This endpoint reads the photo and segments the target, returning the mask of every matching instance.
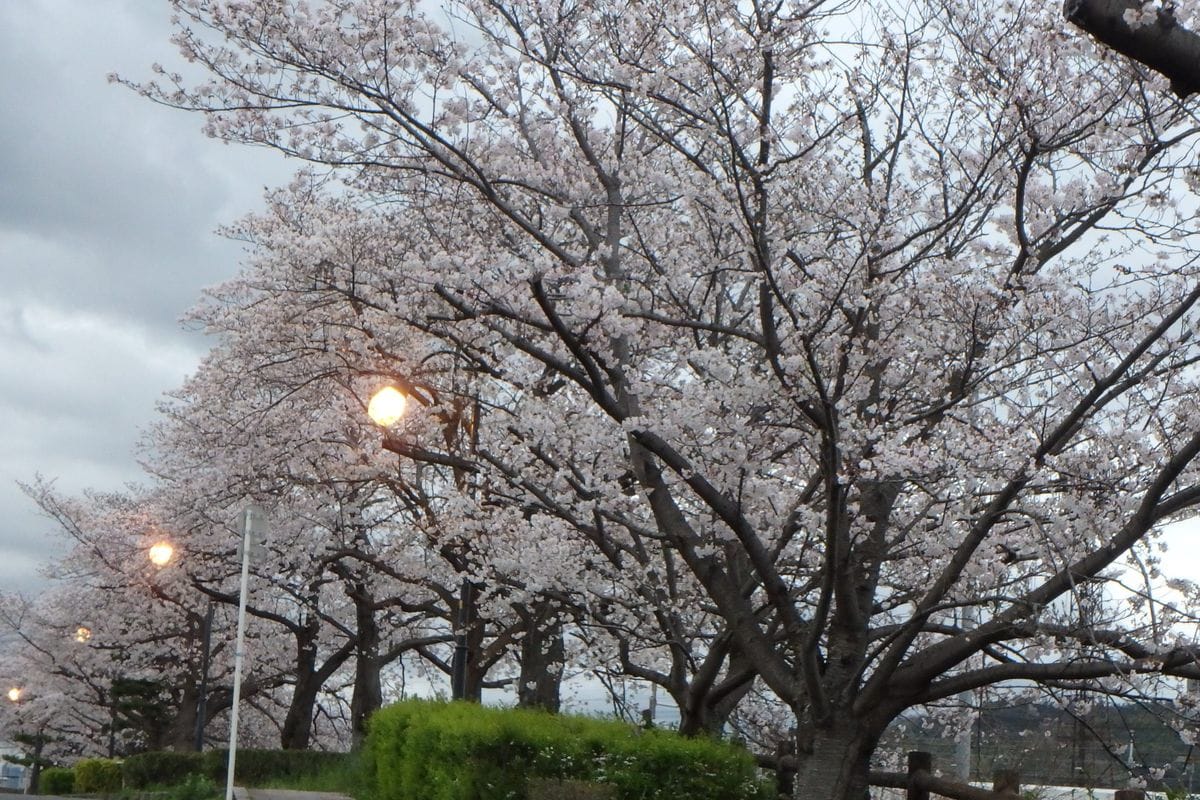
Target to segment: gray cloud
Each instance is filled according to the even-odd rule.
[[[179,329],[176,320],[197,300],[202,288],[235,274],[241,246],[216,237],[214,229],[259,206],[263,187],[284,181],[293,168],[271,153],[221,145],[202,136],[199,117],[159,107],[106,80],[111,71],[136,78],[149,75],[152,62],[175,66],[166,3],[143,0],[23,0],[0,4],[0,280],[0,496],[0,587],[29,588],[38,585],[34,567],[56,552],[54,531],[14,484],[40,474],[58,478],[62,490],[115,489],[140,477],[132,453],[139,429],[151,420],[155,401],[193,368],[206,342]]]
[[[197,288],[228,276],[239,249],[213,235],[214,228],[257,203],[263,184],[278,182],[287,170],[261,152],[225,146],[202,137],[199,117],[153,105],[127,89],[107,82],[107,72],[148,76],[151,62],[171,60],[165,4],[122,2],[63,3],[46,0],[0,5],[0,106],[7,110],[0,118],[0,234],[0,279],[25,296],[134,315],[172,335],[176,318],[195,298]]]

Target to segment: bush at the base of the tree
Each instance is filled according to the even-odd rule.
[[[150,752],[133,755],[126,758],[123,764],[125,783],[128,787],[136,789],[158,786],[173,786],[183,781],[190,775],[201,775],[219,785],[224,785],[228,755],[228,751],[221,749],[202,753]],[[244,750],[238,749],[235,767],[237,785],[258,786],[272,782],[313,775],[342,765],[348,757],[346,753],[340,753],[294,750]]]
[[[59,795],[68,794],[74,791],[74,784],[75,778],[73,769],[62,767],[48,767],[41,772],[39,782],[39,793],[46,795]]]
[[[125,784],[128,788],[139,789],[155,786],[170,786],[183,781],[191,774],[206,774],[205,761],[205,754],[197,753],[162,751],[153,751],[129,756],[125,758],[122,766]]]
[[[168,795],[169,800],[211,800],[219,796],[220,792],[218,787],[209,777],[198,774],[187,775],[184,780],[173,787]]]
[[[73,769],[74,777],[73,792],[78,793],[113,793],[122,790],[122,768],[120,762],[110,759],[98,758],[82,759],[75,764]]]
[[[614,800],[616,796],[615,788],[610,785],[587,781],[549,778],[530,778],[527,784],[528,800]]]
[[[341,766],[349,757],[348,753],[317,751],[291,750],[246,750],[238,749],[236,756],[235,772],[237,785],[260,786],[267,783],[314,775]],[[208,774],[220,783],[224,783],[228,754],[226,750],[215,750],[205,754],[217,758],[218,762]]]
[[[372,800],[529,800],[531,779],[544,778],[578,781],[610,787],[615,800],[676,800],[680,798],[705,798],[709,800],[748,800],[765,796],[753,759],[745,750],[729,743],[705,738],[686,738],[667,730],[642,730],[620,722],[545,713],[531,710],[486,708],[475,704],[409,701],[380,710],[371,720],[366,759]]]

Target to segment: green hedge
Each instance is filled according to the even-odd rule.
[[[594,782],[613,787],[617,800],[677,800],[684,797],[711,800],[749,800],[766,796],[766,788],[758,780],[754,760],[744,749],[711,739],[688,739],[666,730],[642,730],[619,722],[568,716],[558,716],[532,710],[486,708],[474,704],[411,701],[384,708],[372,717],[367,744],[368,793],[376,800],[529,800],[529,779],[540,778]]]
[[[208,768],[205,763],[207,754],[180,752],[156,751],[136,754],[125,758],[122,766],[125,785],[130,788],[139,789],[156,786],[170,786],[182,782],[190,775],[208,775]]]
[[[74,791],[74,772],[71,768],[57,767],[48,767],[41,772],[39,780],[39,793],[46,795],[60,795],[69,794]]]
[[[110,759],[96,758],[82,759],[73,766],[74,777],[73,792],[83,794],[105,794],[119,792],[122,788],[122,767],[120,762]]]
[[[202,753],[148,752],[126,757],[123,766],[125,784],[134,790],[157,786],[171,786],[181,783],[190,775],[200,775],[219,785],[224,786],[228,751],[221,749]],[[309,776],[342,767],[349,756],[343,753],[291,750],[246,750],[238,749],[235,767],[237,785],[260,786],[266,783]]]
[[[236,759],[235,769],[238,785],[257,786],[270,782],[314,775],[341,767],[351,756],[346,753],[317,751],[285,750],[246,750],[238,749]],[[225,779],[227,750],[211,751],[220,757],[219,764],[211,776],[223,783]]]

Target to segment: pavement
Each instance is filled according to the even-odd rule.
[[[348,795],[330,792],[323,792],[254,788],[235,787],[233,788],[235,800],[352,800]]]

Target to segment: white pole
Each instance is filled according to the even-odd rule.
[[[244,657],[244,639],[246,616],[248,582],[252,532],[260,532],[263,524],[263,511],[252,504],[244,510],[242,520],[242,558],[238,616],[235,651],[235,664],[229,740],[225,800],[233,800],[233,795],[241,687],[241,679]]]

